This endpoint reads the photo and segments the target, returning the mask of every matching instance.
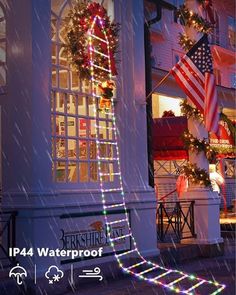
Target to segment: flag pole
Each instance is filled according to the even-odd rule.
[[[151,92],[146,96],[146,100],[150,97],[161,84],[163,84],[164,81],[169,77],[170,73],[169,71],[161,80],[162,81],[158,82]]]

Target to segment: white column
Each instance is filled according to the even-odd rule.
[[[181,243],[190,243],[188,242],[196,243],[200,245],[209,245],[202,249],[203,254],[207,255],[216,255],[223,252],[221,251],[217,251],[217,247],[213,245],[224,242],[221,236],[219,219],[220,207],[220,199],[217,193],[211,191],[211,190],[200,185],[190,184],[188,191],[184,196],[186,199],[195,201],[194,212],[194,216],[196,239],[187,240],[183,239]],[[203,123],[200,123],[197,119],[190,118],[188,121],[188,128],[191,133],[200,140],[204,138],[208,140],[208,133],[205,128]],[[189,151],[189,157],[190,163],[196,164],[200,169],[204,169],[209,173],[209,163],[204,152],[197,153]],[[203,13],[197,0],[186,0],[185,3],[188,9],[199,14],[203,17]],[[190,38],[197,41],[203,36],[191,27],[186,26],[185,31]]]

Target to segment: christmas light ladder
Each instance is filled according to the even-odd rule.
[[[168,269],[158,264],[145,259],[139,251],[130,226],[129,218],[124,195],[124,191],[122,179],[116,122],[116,118],[114,110],[114,102],[111,98],[111,110],[106,115],[112,119],[112,127],[108,127],[100,126],[96,123],[95,127],[96,131],[96,146],[98,165],[98,173],[101,192],[103,205],[103,212],[105,217],[107,234],[115,256],[120,266],[125,272],[133,275],[138,278],[166,288],[176,293],[193,295],[196,294],[210,294],[212,295],[219,294],[226,286],[215,281],[207,280],[173,269]],[[96,93],[95,88],[99,83],[98,77],[94,77],[94,69],[98,68],[103,71],[109,74],[109,79],[112,80],[111,67],[111,63],[109,51],[109,42],[104,27],[103,20],[99,15],[95,15],[91,27],[88,33],[90,64],[90,70],[92,83],[94,115],[97,123],[98,112],[97,101],[98,97]],[[112,236],[112,228],[120,224],[124,224],[129,231],[120,236]],[[100,128],[107,128],[112,134],[113,141],[104,141],[104,139],[100,139]],[[121,244],[126,238],[130,238],[131,242],[131,250],[125,251],[121,249]],[[103,157],[100,151],[103,145],[109,146],[112,151],[111,156]],[[95,53],[108,60],[106,64],[96,64],[94,59]],[[111,210],[117,210],[122,213],[118,215],[121,216],[119,220],[112,219],[112,214],[106,214]],[[107,45],[107,55],[99,51],[99,46],[96,45],[98,41]],[[94,33],[94,26],[99,26],[104,35],[104,39]],[[113,164],[113,170],[105,173],[102,169],[103,163],[108,164],[109,169]],[[108,196],[112,196],[113,200],[117,200],[111,203],[106,201]],[[114,181],[107,183],[110,187],[106,187],[106,182],[107,176]],[[111,188],[112,184],[116,185]]]

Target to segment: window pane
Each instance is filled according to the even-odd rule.
[[[78,90],[79,88],[79,77],[77,72],[73,70],[71,72],[71,85],[70,85],[72,90]]]
[[[55,147],[56,149],[56,158],[66,158],[65,140],[65,139],[58,138],[54,140],[56,145]]]
[[[57,72],[56,68],[52,68],[52,87],[57,87]]]
[[[78,175],[77,164],[75,163],[69,163],[68,166],[68,181],[71,182],[78,182]]]
[[[94,117],[95,115],[95,113],[94,110],[95,112],[94,107],[94,98],[92,97],[88,97],[88,103],[89,115],[90,117]]]
[[[59,49],[59,65],[61,65],[67,67],[69,66],[69,62],[68,60],[66,51],[64,47],[62,45]]]
[[[87,119],[80,118],[79,121],[79,127],[78,125],[79,133],[79,137],[87,137],[88,121]]]
[[[65,136],[65,118],[64,116],[56,115],[56,135],[63,136]]]
[[[86,97],[82,96],[79,96],[78,99],[78,113],[79,115],[86,116],[87,113],[86,108]]]
[[[59,112],[64,113],[65,111],[65,94],[63,93],[56,93],[56,112]]]
[[[89,137],[94,138],[96,138],[96,131],[95,127],[96,121],[94,120],[88,120],[89,127],[88,125],[89,131]]]
[[[65,162],[56,162],[56,173],[55,178],[57,182],[65,182],[66,180],[66,169]]]
[[[81,82],[81,91],[84,93],[91,93],[91,85],[90,81],[84,80],[82,81]]]
[[[68,136],[72,136],[75,137],[76,135],[76,119],[73,117],[68,117],[67,120],[67,134]]]
[[[79,159],[82,160],[86,160],[88,158],[88,154],[87,141],[81,140],[79,140]]]
[[[94,181],[97,182],[98,180],[98,164],[96,163],[90,163],[90,181]]]
[[[72,95],[67,95],[67,113],[70,114],[74,114],[75,116],[76,112],[76,96]]]
[[[76,159],[77,157],[77,151],[76,144],[76,140],[69,139],[67,140],[68,144],[68,158],[71,159]]]
[[[94,159],[94,161],[97,157],[96,146],[96,142],[94,141],[90,141],[89,144],[89,149],[90,147],[89,151],[90,155],[90,159]]]
[[[63,89],[68,89],[68,71],[66,70],[59,70],[59,87]]]
[[[79,166],[79,181],[82,182],[88,182],[88,164],[86,163],[80,163]]]
[[[113,126],[112,122],[109,122],[107,123],[108,127],[108,140],[114,140],[114,133]]]
[[[99,131],[99,138],[102,139],[107,139],[107,128],[106,128],[107,126],[106,121],[99,121],[99,127],[103,127],[98,129]]]

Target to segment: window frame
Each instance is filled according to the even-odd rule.
[[[91,158],[90,151],[90,145],[93,141],[96,147],[96,138],[90,137],[90,128],[87,127],[85,137],[81,137],[78,132],[80,119],[84,119],[90,122],[93,120],[99,125],[101,121],[106,127],[111,126],[113,121],[110,115],[104,115],[99,113],[96,118],[89,113],[89,99],[92,98],[92,91],[88,92],[85,91],[85,83],[79,81],[76,89],[72,89],[72,69],[69,64],[65,65],[60,64],[60,59],[59,54],[62,43],[61,41],[60,34],[61,26],[63,22],[62,16],[67,6],[72,6],[72,1],[66,0],[61,5],[58,15],[52,9],[51,20],[52,27],[54,19],[55,36],[51,38],[51,48],[55,47],[55,54],[56,52],[55,64],[51,58],[51,74],[55,68],[56,78],[56,84],[52,86],[53,78],[51,81],[51,117],[52,121],[51,128],[52,154],[52,180],[55,185],[60,188],[65,188],[67,187],[71,189],[76,188],[82,189],[97,190],[99,186],[98,169],[97,172],[97,181],[91,181],[91,173],[90,168],[92,163],[99,164],[95,154],[95,159]],[[56,180],[56,164],[60,162],[65,164],[65,181],[60,182]],[[56,147],[55,142],[65,139],[65,158],[58,158],[56,152]],[[56,134],[56,116],[64,116],[64,123],[65,135]],[[90,181],[81,182],[79,178],[79,171],[80,173],[79,164],[87,162],[87,174]],[[69,163],[75,163],[77,172],[77,182],[68,182],[69,172],[68,173]],[[56,97],[60,93],[65,93],[64,112],[56,111]],[[75,140],[76,144],[76,155],[75,159],[70,159],[68,156],[68,140]],[[87,158],[82,161],[79,157],[79,141],[83,141],[86,142],[87,148]],[[70,95],[75,97],[75,114],[68,113],[67,108],[67,99]],[[59,79],[60,71],[67,70],[67,88],[61,88]],[[79,97],[85,97],[85,104],[86,110],[85,115],[79,114],[78,109],[78,101]],[[75,136],[68,135],[68,118],[74,118],[75,122]],[[110,179],[105,180],[107,184],[117,184],[117,180],[113,176],[109,176]],[[106,128],[106,138],[101,141],[114,141],[114,138],[110,139],[109,130]],[[111,164],[111,161],[104,161],[102,163]],[[112,144],[111,146],[114,156],[114,148]],[[91,89],[91,83],[87,87]],[[112,169],[115,170],[115,162]],[[109,147],[106,147],[106,151],[108,151]],[[113,0],[111,5],[114,5]],[[98,104],[98,98],[97,100],[97,106]]]

